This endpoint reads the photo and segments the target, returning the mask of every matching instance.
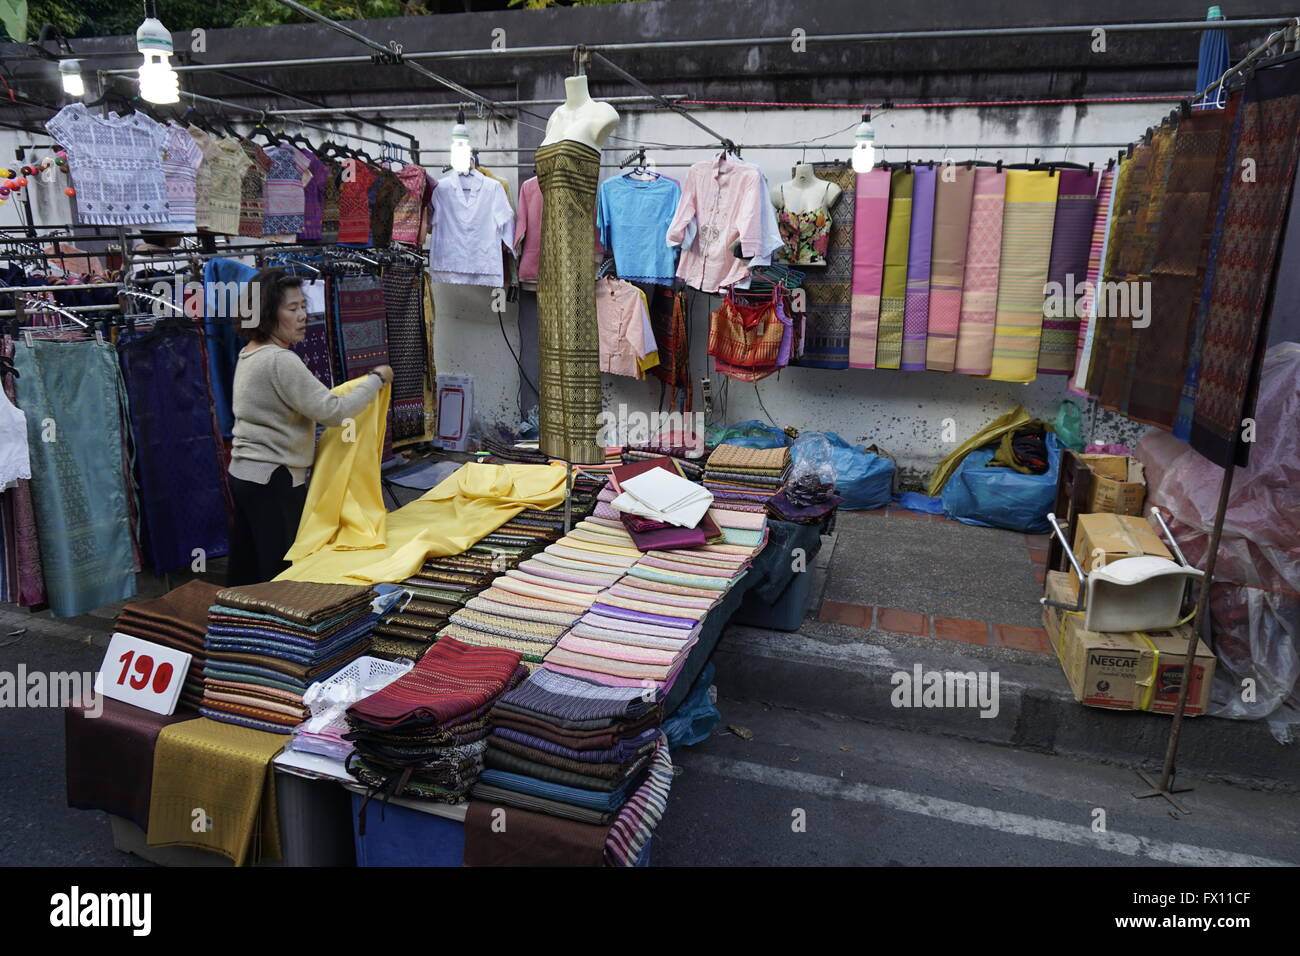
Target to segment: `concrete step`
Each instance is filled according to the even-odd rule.
[[[739,626],[730,627],[714,654],[719,695],[812,712],[848,717],[912,731],[954,736],[1045,753],[1073,756],[1159,773],[1172,720],[1168,716],[1138,712],[1115,712],[1083,706],[1075,700],[1054,656],[905,635],[808,620],[797,634]],[[1186,784],[1194,778],[1220,780],[1262,789],[1300,790],[1300,763],[1295,747],[1278,744],[1262,721],[1248,722],[1202,716],[1184,720],[1177,767]],[[979,707],[894,706],[905,686],[898,674],[914,677],[919,664],[921,672],[997,673],[997,699],[985,708],[993,716],[981,717]]]

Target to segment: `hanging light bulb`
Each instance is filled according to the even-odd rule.
[[[465,123],[464,110],[458,110],[457,121],[452,130],[450,148],[450,164],[455,171],[463,173],[468,172],[472,166],[472,149],[470,143],[468,128]]]
[[[179,102],[178,77],[168,61],[173,52],[172,36],[156,17],[148,14],[136,33],[137,49],[144,57],[138,72],[141,97],[150,102],[160,104]],[[152,13],[152,3],[146,5],[147,13]]]
[[[64,92],[71,97],[82,97],[85,93],[84,81],[81,72],[81,65],[79,59],[64,59],[59,61],[59,68]]]
[[[870,113],[865,111],[862,115],[862,121],[855,134],[855,142],[851,159],[853,170],[858,173],[865,173],[871,171],[874,167],[876,159],[875,152],[875,132],[870,122]]]

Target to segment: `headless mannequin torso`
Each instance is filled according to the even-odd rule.
[[[593,100],[588,91],[587,79],[584,74],[565,78],[566,102],[555,109],[548,120],[546,134],[541,145],[546,146],[565,140],[571,140],[599,150],[619,121],[619,113],[609,104]]]
[[[772,190],[771,201],[778,210],[783,209],[796,214],[810,212],[824,207],[829,211],[838,200],[842,192],[841,187],[815,176],[813,168],[810,164],[800,164],[795,168],[793,178]]]

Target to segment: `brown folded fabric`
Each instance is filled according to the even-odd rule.
[[[604,850],[610,826],[585,824],[515,807],[502,807],[507,821],[507,832],[499,832],[501,828],[495,825],[497,804],[471,799],[465,822],[464,866],[603,866]]]
[[[403,639],[395,636],[385,636],[377,634],[372,641],[372,645],[369,653],[374,656],[392,660],[399,658],[417,660],[433,645],[420,641]]]
[[[125,634],[190,653],[200,662],[207,652],[203,635],[195,636],[183,634],[178,630],[166,628],[160,625],[152,625],[148,627],[137,627],[119,620],[117,630]]]
[[[205,625],[208,607],[216,603],[215,596],[221,590],[219,586],[195,578],[159,597],[124,605],[122,613],[135,615],[142,619],[154,620],[186,627],[202,629]]]
[[[432,629],[411,627],[404,626],[390,621],[378,623],[372,633],[376,636],[382,636],[409,641],[416,641],[428,646],[432,643],[441,627]]]
[[[272,614],[300,624],[311,625],[368,604],[371,599],[371,588],[363,585],[348,585],[293,581],[273,581],[224,589],[218,592],[214,603],[250,611]]]
[[[717,447],[709,457],[706,467],[710,470],[726,470],[731,467],[784,470],[789,460],[789,448],[757,449],[725,444]]]
[[[209,709],[253,718],[286,727],[294,727],[301,723],[304,718],[288,716],[277,711],[267,710],[252,706],[217,700],[205,696],[202,702],[202,706]]]
[[[131,820],[143,829],[148,827],[151,788],[155,747],[159,731],[169,724],[193,718],[191,714],[158,715],[118,701],[102,697],[103,713],[92,719],[81,708],[65,708],[66,785],[68,806],[79,809],[100,810]]]
[[[579,731],[560,728],[548,722],[517,713],[494,709],[491,716],[493,726],[508,728],[545,739],[574,750],[600,750],[612,748],[621,741],[635,736],[649,727],[658,726],[662,721],[662,707],[655,707],[638,720],[619,725],[613,728],[588,731]]]

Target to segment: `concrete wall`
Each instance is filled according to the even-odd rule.
[[[895,456],[905,470],[925,471],[952,448],[940,438],[946,419],[953,419],[958,442],[1018,402],[1033,414],[1051,418],[1065,394],[1063,377],[1046,375],[1030,385],[1009,384],[944,373],[789,368],[755,386],[714,378],[716,420],[774,419],[778,425],[834,431],[853,442],[875,443]],[[951,157],[1023,162],[1037,157],[1104,164],[1116,148],[1037,149],[1032,143],[1127,143],[1167,111],[1167,104],[1121,104],[1006,108],[896,109],[872,117],[883,156],[894,160]],[[437,321],[435,347],[439,371],[475,375],[475,419],[480,426],[519,422],[519,371],[506,346],[486,288],[435,286]],[[744,144],[801,144],[744,153],[775,183],[787,179],[794,162],[846,158],[859,115],[848,109],[716,109],[696,113],[705,124]],[[615,165],[638,144],[701,144],[707,136],[672,112],[624,109],[620,125],[606,147],[604,162]],[[515,169],[513,154],[490,152],[536,141],[537,131],[508,121],[487,122],[470,118],[473,141],[484,149],[483,162],[511,183],[513,197],[532,168]],[[650,412],[658,408],[659,382],[604,376],[606,407]],[[708,312],[720,300],[696,294],[691,315],[692,369],[696,384],[705,373]],[[686,165],[710,157],[712,149],[657,151],[650,145],[650,154],[666,174],[681,176]],[[448,142],[451,117],[400,120],[428,147]],[[1102,411],[1096,425],[1096,440],[1134,442],[1144,429]],[[503,320],[510,347],[519,352],[517,306],[509,304]],[[945,150],[943,143],[1028,143],[1009,149]],[[0,130],[0,156],[13,156],[12,143],[33,141],[30,135]],[[16,202],[0,208],[0,225],[16,223]],[[890,143],[933,144],[933,149],[905,151],[890,148]],[[424,161],[436,171],[444,160],[434,154]],[[339,132],[359,129],[355,124],[342,123]]]

